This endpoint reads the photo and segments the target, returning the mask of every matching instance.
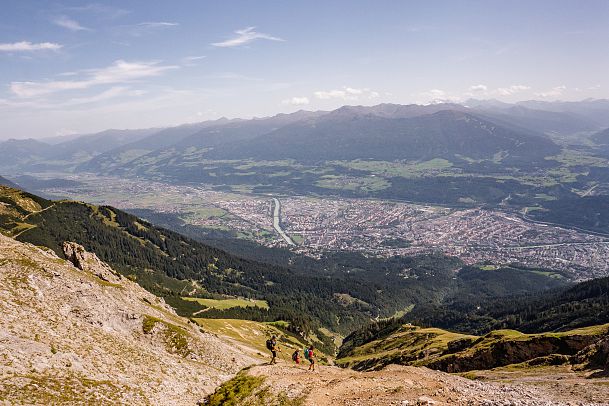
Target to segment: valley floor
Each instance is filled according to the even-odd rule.
[[[46,188],[42,192],[52,196],[114,206],[120,209],[146,209],[169,215],[207,232],[213,231],[248,239],[267,247],[292,246],[302,253],[316,257],[326,250],[362,252],[382,257],[397,255],[409,256],[434,252],[458,257],[468,264],[482,263],[505,264],[515,263],[561,271],[578,280],[605,276],[609,271],[609,239],[605,236],[570,228],[536,222],[511,212],[496,209],[456,208],[379,199],[311,196],[281,196],[280,200],[267,194],[237,193],[214,190],[211,184],[191,185],[187,186],[139,179],[131,179],[81,174],[58,173],[54,174],[35,174],[41,177],[56,176],[78,182],[79,186]]]
[[[284,404],[317,405],[352,406],[375,405],[415,405],[419,404],[442,405],[609,405],[609,380],[602,378],[587,379],[584,375],[565,369],[540,369],[536,371],[523,373],[515,372],[486,371],[479,376],[484,380],[473,380],[420,367],[409,367],[392,365],[380,371],[362,373],[347,369],[323,366],[316,372],[308,372],[305,367],[280,365],[273,366],[255,366],[246,373],[252,377],[264,378],[263,383],[240,404],[245,404],[255,398],[267,400],[261,404],[273,404],[272,397],[283,400]]]

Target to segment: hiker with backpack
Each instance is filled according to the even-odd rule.
[[[298,349],[296,349],[294,353],[292,355],[292,359],[296,364],[298,366],[300,365],[301,359],[300,350]]]
[[[307,349],[305,349],[304,353],[305,359],[309,360],[310,365],[309,366],[308,371],[315,371],[315,365],[316,363],[314,351],[314,346],[311,346]]]
[[[270,339],[266,341],[266,345],[267,349],[271,352],[272,356],[272,358],[270,362],[270,365],[275,364],[277,363],[276,359],[277,357],[277,352],[281,350],[277,344],[277,339],[275,335],[273,335]]]

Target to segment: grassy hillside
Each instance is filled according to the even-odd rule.
[[[407,324],[386,335],[381,335],[360,345],[354,342],[354,337],[348,338],[338,354],[337,364],[359,370],[375,370],[390,364],[424,366],[448,372],[464,372],[472,370],[488,369],[527,362],[531,364],[558,363],[568,362],[570,357],[587,347],[606,337],[609,332],[609,324],[595,326],[555,333],[526,334],[513,330],[495,330],[483,336],[464,335],[435,328],[422,328]]]
[[[309,341],[305,340],[301,337],[287,331],[284,327],[287,323],[275,322],[277,323],[267,323],[236,319],[216,319],[194,318],[193,320],[205,331],[230,339],[237,345],[245,347],[246,349],[253,348],[256,352],[252,355],[260,358],[269,359],[269,352],[266,346],[266,340],[273,335],[277,336],[279,345],[282,350],[280,358],[285,361],[289,361],[292,353],[296,349],[302,349],[311,344],[318,344],[313,341]]]
[[[233,308],[238,307],[244,308],[245,307],[256,307],[265,309],[269,309],[268,302],[263,300],[247,299],[211,299],[191,297],[183,297],[182,299],[186,301],[195,302],[207,308],[219,309],[221,310]]]

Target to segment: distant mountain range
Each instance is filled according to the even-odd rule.
[[[73,169],[78,163],[87,161],[97,155],[149,136],[159,131],[158,129],[143,129],[141,130],[109,130],[94,134],[84,135],[74,138],[70,137],[66,140],[53,139],[50,143],[33,139],[10,139],[0,143],[0,159],[2,168],[25,168],[29,170],[38,171],[57,169]]]
[[[7,186],[13,188],[17,188],[18,186],[13,182],[7,179],[0,176],[0,185],[3,186]]]
[[[598,132],[609,126],[609,100],[586,100],[579,102],[555,102],[529,101],[510,104],[492,100],[469,100],[462,104],[445,103],[426,105],[381,104],[374,106],[345,106],[333,111],[304,111],[251,120],[222,119],[161,129],[125,130],[108,130],[97,134],[38,140],[31,139],[9,140],[0,143],[0,170],[7,172],[57,170],[74,170],[106,173],[113,172],[146,172],[146,165],[163,166],[165,161],[177,162],[187,156],[205,159],[241,159],[246,158],[279,160],[288,158],[297,160],[374,159],[385,160],[464,156],[474,159],[486,159],[500,153],[516,161],[540,158],[557,150],[553,136],[570,136]]]
[[[535,160],[557,152],[559,148],[549,139],[499,126],[478,116],[458,110],[442,110],[432,114],[418,115],[408,118],[391,118],[370,114],[344,114],[339,110],[313,121],[299,122],[283,127],[258,137],[238,143],[224,144],[210,151],[209,157],[220,159],[242,159],[249,158],[262,160],[291,159],[299,161],[347,160],[360,159],[393,160],[429,160],[435,158],[452,159],[459,155],[477,159],[492,159],[494,155],[502,152],[514,160]]]

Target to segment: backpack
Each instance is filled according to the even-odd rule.
[[[272,339],[268,339],[266,342],[266,346],[268,350],[274,350],[275,345],[274,344]]]
[[[304,356],[306,360],[309,360],[311,357],[311,350],[309,349],[305,349],[304,352]]]

